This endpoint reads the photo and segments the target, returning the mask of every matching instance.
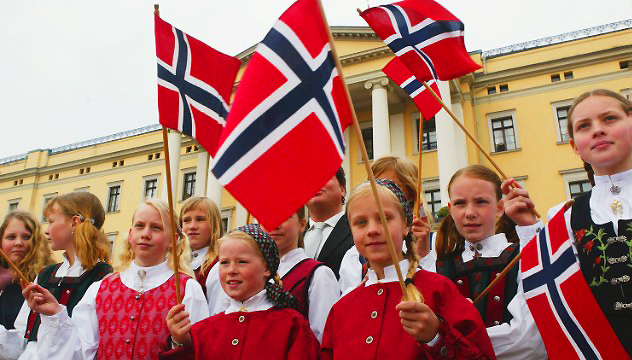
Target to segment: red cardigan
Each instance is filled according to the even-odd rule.
[[[191,345],[171,350],[160,354],[160,359],[268,359],[308,360],[318,359],[319,347],[318,341],[312,332],[307,321],[299,312],[291,309],[276,309],[272,308],[267,310],[251,312],[220,313],[197,323],[193,326],[191,331],[193,340]]]
[[[436,358],[451,359],[495,359],[495,355],[484,325],[476,308],[458,292],[455,286],[449,279],[437,274],[421,270],[416,273],[414,282],[424,297],[426,303],[441,320],[439,330],[440,340],[432,346],[419,343],[404,330],[395,307],[402,299],[401,289],[398,282],[380,283],[367,286],[361,285],[337,302],[331,310],[325,327],[321,349],[321,359],[432,359]]]

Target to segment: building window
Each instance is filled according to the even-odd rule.
[[[153,178],[151,179],[147,179],[145,180],[144,193],[144,197],[145,199],[158,197],[157,196],[157,188],[158,180],[157,178]]]
[[[161,153],[156,153],[154,157],[155,159],[159,159],[161,155]]]
[[[422,151],[432,150],[437,149],[437,141],[436,126],[435,117],[433,117],[429,120],[425,121],[423,126],[422,141]],[[414,136],[415,140],[415,153],[418,153],[419,145],[419,135],[420,117],[420,113],[414,113],[413,115],[415,134]]]
[[[370,161],[374,158],[373,155],[374,154],[373,150],[373,131],[372,124],[369,122],[361,125],[361,131],[363,140],[366,147],[367,153]],[[358,154],[358,162],[363,162],[361,150]]]
[[[88,192],[90,191],[90,187],[88,186],[85,187],[77,188],[72,191],[74,192]]]
[[[426,190],[425,193],[425,198],[428,205],[429,209],[432,213],[433,218],[437,219],[437,214],[441,207],[441,196],[440,191],[441,190],[438,189],[434,190]]]
[[[496,87],[494,86],[490,87],[487,88],[488,95],[491,95],[496,93],[497,91],[496,92]]]
[[[629,62],[626,60],[622,61],[620,61],[619,64],[620,69],[628,69],[629,65]]]
[[[561,81],[561,79],[560,74],[554,74],[552,75],[551,76],[551,82],[557,82]]]
[[[625,89],[621,91],[621,94],[629,100],[632,100],[632,89]]]
[[[490,116],[491,137],[493,138],[493,152],[499,152],[518,149],[518,143],[515,129],[514,116],[514,111],[509,111],[507,112],[497,113],[492,117]]]
[[[570,108],[570,105],[562,105],[564,106],[559,106],[555,108],[555,115],[557,120],[557,124],[559,132],[558,133],[559,135],[558,140],[561,142],[568,142],[570,138],[568,131],[568,112]]]
[[[232,229],[232,219],[234,208],[227,208],[221,210],[221,217],[223,232],[225,235],[228,231],[228,230]]]
[[[196,177],[196,173],[195,172],[192,172],[184,174],[183,187],[182,199],[183,201],[187,199],[193,195],[194,194]]]
[[[188,153],[192,152],[192,146],[187,146],[185,150],[186,153]]]
[[[107,212],[115,212],[119,211],[120,203],[121,190],[121,186],[122,185],[119,184],[115,185],[110,185],[109,188],[108,193]]]
[[[153,156],[155,155],[152,154],[148,154],[148,161],[149,161],[153,160]]]
[[[9,200],[9,205],[8,210],[9,212],[17,210],[19,206],[19,200],[11,200],[10,202]]]
[[[573,181],[568,183],[570,196],[571,198],[575,198],[575,197],[591,190],[592,187],[589,181],[590,180],[580,180],[578,181]]]
[[[107,233],[106,236],[109,244],[110,250],[110,257],[113,258],[114,256],[114,251],[116,240],[118,233],[119,232],[114,232],[110,233]]]
[[[84,174],[85,169],[83,168],[82,167],[79,171],[79,174]]]
[[[571,71],[566,71],[568,72],[564,72],[564,79],[566,80],[570,80],[574,78],[573,72]]]
[[[45,208],[46,209],[47,204],[54,198],[57,196],[57,193],[54,193],[50,194],[44,195],[42,209],[42,214]],[[44,223],[48,222],[48,220],[46,216],[44,215],[42,215],[42,222]]]
[[[501,84],[503,85],[499,85],[499,91],[502,92],[506,92],[510,89],[508,89],[508,84]]]

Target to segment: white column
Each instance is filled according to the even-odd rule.
[[[462,130],[455,123],[448,113],[443,108],[435,117],[437,137],[439,176],[442,206],[446,206],[449,202],[449,198],[447,190],[448,184],[453,174],[459,169],[467,166],[467,155],[465,143],[465,137]],[[455,114],[460,121],[463,121],[463,114],[462,109],[455,111],[455,106],[452,106],[449,86],[449,82],[439,81],[438,84],[441,96],[444,102]]]
[[[172,198],[175,205],[178,197],[178,181],[179,167],[180,157],[181,143],[182,135],[175,131],[170,130],[168,135],[170,164],[170,174],[172,185],[172,192],[173,190]],[[168,196],[166,174],[163,180],[163,184],[162,195],[161,197],[163,201],[168,201]]]
[[[397,156],[403,159],[406,157],[405,138],[405,132],[404,117],[403,113],[399,113],[390,116],[390,131],[391,129],[390,137],[392,153],[395,156]]]
[[[208,179],[207,183],[206,196],[213,201],[214,201],[220,210],[222,209],[222,195],[223,189],[221,185],[217,180],[215,176],[211,171],[211,169],[209,166],[208,173]]]
[[[384,77],[365,82],[365,89],[372,89],[372,114],[373,136],[373,149],[374,159],[391,154],[390,129],[388,109],[388,104],[387,91],[388,79]]]
[[[235,228],[246,224],[247,216],[247,211],[241,204],[237,202],[236,205],[236,222],[234,225]]]
[[[197,160],[196,178],[194,194],[197,196],[205,196],[206,190],[206,182],[208,170],[209,160],[209,154],[204,150],[200,149]]]

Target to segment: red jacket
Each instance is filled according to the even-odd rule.
[[[495,359],[495,355],[484,325],[476,308],[458,292],[455,286],[449,279],[437,274],[421,270],[416,273],[414,282],[424,297],[426,303],[441,320],[439,331],[440,337],[438,342],[432,346],[419,343],[403,329],[396,306],[402,299],[402,292],[398,282],[379,283],[368,286],[361,285],[345,296],[333,306],[326,323],[321,350],[321,359],[485,359]]]
[[[299,312],[291,309],[276,309],[272,308],[264,311],[246,312],[237,312],[229,314],[220,313],[197,323],[193,326],[191,331],[193,340],[191,345],[171,350],[160,354],[160,359],[180,359],[184,360],[193,359],[228,359],[307,360],[318,359],[319,343],[311,330],[307,321]]]

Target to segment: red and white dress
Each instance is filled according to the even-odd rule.
[[[318,359],[319,344],[303,315],[292,309],[275,309],[270,301],[266,297],[266,290],[263,290],[244,302],[240,302],[230,298],[230,304],[225,312],[213,316],[195,324],[191,330],[192,338],[192,344],[174,349],[160,354],[160,359],[186,360],[191,359],[220,359],[224,360],[241,359],[294,360],[309,360]]]
[[[156,359],[160,350],[168,349],[169,332],[165,321],[167,312],[176,304],[174,272],[170,269],[166,262],[150,267],[141,267],[132,262],[123,272],[114,274],[90,286],[82,299],[74,309],[71,319],[65,309],[53,316],[42,316],[39,352],[40,359]],[[182,301],[193,323],[208,317],[206,300],[199,284],[186,275],[181,274]]]

